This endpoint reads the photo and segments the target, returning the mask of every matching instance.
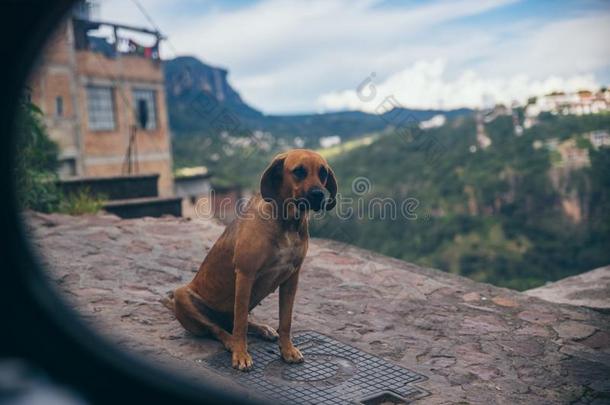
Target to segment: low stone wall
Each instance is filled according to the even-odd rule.
[[[432,393],[420,403],[433,404],[461,403],[480,404],[509,403],[523,404],[603,403],[610,399],[610,314],[582,307],[552,303],[514,291],[476,282],[436,270],[423,268],[336,242],[313,239],[302,271],[293,324],[296,330],[315,330],[426,375],[430,379],[417,385]],[[90,325],[125,349],[138,353],[155,364],[169,367],[191,379],[213,379],[234,390],[234,383],[210,372],[201,365],[200,359],[223,350],[217,341],[191,336],[181,327],[161,301],[173,288],[190,280],[223,227],[215,222],[169,218],[124,220],[108,215],[74,217],[59,215],[32,214],[27,216],[33,239],[59,289]],[[261,320],[277,326],[277,296],[276,292],[252,312]]]
[[[182,198],[178,197],[157,197],[153,198],[143,198],[123,200],[106,202],[103,207],[105,211],[123,218],[160,217],[166,215],[171,215],[177,217],[182,217]]]
[[[563,279],[553,283],[526,291],[525,294],[547,300],[553,302],[575,305],[597,309],[606,310],[610,309],[610,266],[606,266],[585,273]]]
[[[59,186],[63,193],[67,194],[76,193],[85,190],[94,195],[101,196],[109,200],[119,200],[137,198],[155,197],[158,196],[158,188],[159,174],[153,174],[131,175],[126,175],[99,177],[78,177],[59,181]]]

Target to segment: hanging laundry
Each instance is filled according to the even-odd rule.
[[[144,53],[145,47],[139,44],[131,39],[129,39],[129,52],[132,53],[144,56]]]

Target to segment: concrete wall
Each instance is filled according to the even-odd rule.
[[[45,116],[45,123],[51,136],[60,146],[63,159],[74,161],[73,174],[64,169],[63,178],[70,175],[93,176],[109,176],[122,174],[132,126],[136,123],[133,89],[149,89],[155,91],[156,117],[157,124],[154,130],[138,129],[136,134],[138,173],[159,173],[159,192],[161,196],[173,195],[171,145],[162,71],[160,62],[134,55],[119,55],[114,58],[109,58],[100,53],[82,50],[75,50],[71,22],[64,23],[50,39],[37,67],[31,77],[32,101],[41,108]],[[88,127],[87,88],[90,84],[112,87],[115,113],[115,129],[111,131],[94,131]],[[64,110],[62,117],[55,116],[57,96],[62,97]]]
[[[62,164],[60,168],[60,174],[64,177],[82,173],[82,162],[80,128],[80,120],[76,106],[79,102],[77,96],[78,91],[72,29],[71,23],[63,22],[49,39],[48,43],[30,77],[29,86],[31,90],[32,101],[41,109],[44,115],[43,120],[50,136],[60,147],[60,160]],[[62,116],[57,115],[56,102],[57,97],[61,97],[63,108]]]

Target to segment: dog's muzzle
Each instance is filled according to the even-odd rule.
[[[325,199],[325,195],[323,190],[319,188],[313,188],[308,191],[306,195],[306,199],[310,208],[315,211],[319,211],[322,207],[323,203]]]

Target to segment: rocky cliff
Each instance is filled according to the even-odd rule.
[[[242,118],[253,119],[262,117],[261,113],[244,102],[239,94],[228,82],[228,70],[208,65],[193,57],[184,56],[162,62],[165,79],[165,88],[170,119],[170,123],[175,132],[179,133],[202,132],[209,132],[211,128],[210,123],[218,114],[219,110],[225,109]]]

